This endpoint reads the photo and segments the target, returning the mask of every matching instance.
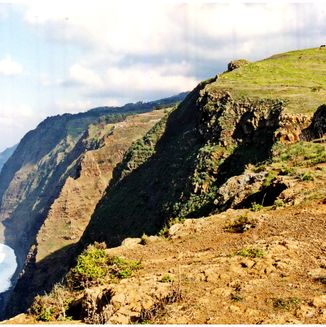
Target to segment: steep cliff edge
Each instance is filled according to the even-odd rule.
[[[53,201],[60,190],[64,181],[71,172],[70,166],[79,155],[85,150],[83,140],[85,130],[89,124],[98,120],[102,116],[92,113],[57,116],[45,120],[35,130],[28,133],[19,144],[14,154],[5,164],[0,175],[0,196],[1,200],[0,221],[6,227],[1,229],[1,241],[14,248],[21,268],[33,239],[41,224],[48,207]],[[123,120],[123,115],[112,116],[114,120]]]
[[[10,311],[14,312],[16,307],[23,307],[30,303],[30,299],[41,290],[49,290],[53,283],[60,280],[64,273],[66,273],[71,263],[74,246],[79,240],[88,224],[95,207],[102,196],[112,176],[112,172],[117,164],[121,161],[125,152],[134,141],[140,138],[156,123],[166,114],[164,110],[156,110],[149,113],[129,116],[122,122],[103,125],[91,125],[88,132],[88,136],[83,142],[93,142],[95,135],[100,147],[83,152],[77,160],[77,175],[67,178],[59,194],[51,206],[44,223],[37,234],[36,241],[31,249],[27,264],[21,277],[11,297]],[[21,294],[26,294],[22,299]]]
[[[257,63],[250,63],[199,84],[178,107],[154,126],[144,137],[133,144],[113,171],[112,178],[90,221],[76,249],[80,252],[91,244],[76,260],[62,285],[56,285],[50,295],[36,298],[29,312],[36,319],[45,321],[71,319],[94,323],[169,322],[176,316],[180,322],[189,322],[193,317],[197,323],[238,323],[245,313],[247,323],[271,322],[275,317],[273,309],[300,309],[297,315],[303,315],[302,321],[320,322],[323,318],[324,298],[320,295],[324,282],[324,263],[319,260],[325,250],[321,234],[324,227],[325,177],[326,150],[325,145],[325,83],[311,66],[316,60],[325,67],[326,59],[318,49],[309,49],[275,56]],[[200,235],[201,222],[185,223],[185,229],[175,222],[216,214],[215,224],[203,223],[209,225]],[[215,306],[207,306],[211,299],[215,303],[224,295],[229,314],[220,308],[225,315],[221,316]],[[301,292],[292,292],[284,287],[284,280],[293,286],[298,278],[302,278]],[[203,301],[196,307],[197,297],[191,297],[191,289],[196,281],[201,285],[196,296]],[[255,291],[254,282],[261,289],[273,287],[268,297]],[[307,227],[314,220],[317,237],[310,237]],[[67,258],[67,248],[61,248],[55,254],[59,259]],[[160,312],[168,308],[173,309],[171,317],[159,318]],[[315,210],[312,218],[302,212],[317,205],[322,207]],[[146,274],[141,273],[142,254],[151,257],[143,259],[148,268]],[[313,251],[306,262],[301,252],[305,247]],[[304,79],[298,72],[299,68],[309,76],[317,76],[316,80]],[[148,251],[139,248],[154,241],[159,243]],[[50,255],[39,262],[40,267],[52,261]],[[105,244],[111,247],[120,245],[124,241],[124,248],[105,250]],[[189,314],[189,320],[181,320],[183,307]],[[174,268],[182,259],[184,274]],[[182,300],[182,283],[185,287],[183,293],[189,301],[179,305]],[[289,269],[288,257],[292,258],[296,269]],[[253,305],[256,298],[261,298],[265,305]],[[284,315],[284,321],[294,319],[294,315]],[[244,305],[236,305],[245,297],[249,299]],[[280,289],[286,293],[285,299],[280,297]],[[222,213],[232,207],[231,215]],[[162,287],[164,283],[171,284],[171,288]],[[210,293],[205,296],[204,291],[208,286]],[[275,213],[279,208],[285,208],[280,214]],[[307,293],[314,287],[313,297]],[[22,293],[17,287],[16,298]],[[263,310],[269,313],[261,319]],[[301,308],[297,298],[303,299]],[[308,315],[313,311],[313,317],[310,321]],[[167,257],[161,257],[166,248]],[[310,266],[317,271],[309,272]],[[315,116],[310,114],[318,108]],[[316,239],[318,249],[314,249]],[[134,290],[139,286],[139,294]],[[175,237],[177,241],[169,243]]]
[[[311,124],[311,111],[326,102],[326,83],[320,76],[320,70],[325,69],[326,57],[317,48],[286,53],[255,63],[250,63],[199,84],[167,119],[161,122],[143,139],[130,148],[121,164],[117,168],[105,195],[99,204],[85,233],[84,242],[104,241],[111,245],[116,245],[128,236],[141,236],[143,232],[154,235],[169,219],[189,217],[200,217],[232,207],[251,204],[250,202],[264,202],[261,196],[266,193],[265,204],[273,202],[286,186],[281,183],[273,189],[264,182],[268,172],[254,173],[249,177],[244,174],[248,165],[258,166],[272,159],[274,145],[278,140],[284,143],[296,142],[303,138],[302,133]],[[245,202],[249,192],[244,193],[248,177],[255,188],[251,191],[258,194]],[[242,185],[238,193],[230,189],[232,183]],[[237,176],[243,175],[243,181]],[[318,70],[315,62],[319,63]]]
[[[150,112],[155,109],[172,105],[183,99],[186,93],[182,93],[176,96],[146,103],[128,104],[120,108],[96,108],[84,113],[73,115],[68,114],[48,118],[39,125],[35,130],[28,133],[19,144],[15,153],[4,166],[0,178],[0,192],[1,204],[0,211],[1,233],[0,240],[13,248],[17,256],[18,266],[15,280],[26,262],[32,260],[34,248],[30,247],[35,241],[36,235],[46,218],[51,205],[60,194],[62,188],[68,179],[68,183],[79,176],[83,164],[92,169],[91,161],[99,158],[99,165],[113,167],[129,143],[121,138],[122,143],[113,145],[111,150],[118,149],[118,154],[112,154],[112,159],[100,155],[92,158],[90,154],[83,157],[84,153],[104,146],[106,141],[105,137],[110,135],[114,128],[120,129],[124,125],[110,126],[110,123],[123,122],[127,116],[144,112]],[[90,194],[85,195],[86,203],[90,205],[86,211],[82,210],[84,215],[91,209],[91,205],[95,205],[103,190],[106,186],[105,182],[108,175],[97,176],[97,182],[93,183],[94,200]],[[134,123],[128,120],[127,126],[131,127],[131,134],[124,133],[130,137],[130,143],[135,137],[139,138],[152,121],[150,113],[148,117],[138,118],[145,121]],[[55,241],[52,247],[50,243],[49,249],[43,249],[43,256],[48,255],[56,248]],[[83,231],[82,219],[77,229]],[[162,111],[157,111],[152,115],[160,115]],[[56,217],[56,205],[52,208]],[[61,226],[67,232],[68,221],[66,226]],[[137,124],[137,128],[132,128],[133,124]]]

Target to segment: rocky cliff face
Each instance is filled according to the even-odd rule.
[[[127,139],[122,138],[118,131],[123,129],[122,125],[110,125],[110,123],[123,122],[128,115],[151,111],[160,107],[166,107],[183,99],[186,93],[169,98],[145,103],[128,104],[121,108],[97,108],[84,113],[73,115],[69,114],[48,118],[33,131],[29,132],[21,141],[15,153],[4,166],[0,178],[0,197],[1,201],[0,212],[0,240],[15,249],[19,265],[17,275],[21,270],[27,259],[32,260],[35,249],[30,247],[35,241],[36,235],[47,217],[51,205],[50,217],[58,218],[58,207],[61,207],[62,215],[66,217],[73,212],[82,216],[79,223],[74,222],[70,227],[71,221],[65,221],[64,217],[56,228],[57,235],[63,242],[58,245],[55,240],[49,243],[44,241],[45,247],[40,246],[41,257],[48,255],[58,247],[70,244],[68,238],[75,241],[78,234],[82,231],[87,221],[85,217],[90,214],[107,183],[112,168],[125,150],[135,138],[141,137],[146,128],[152,123],[152,118],[143,117],[143,122],[127,122],[126,126],[131,128],[130,134],[125,132]],[[70,203],[69,195],[74,194],[77,199],[79,194],[73,193],[80,191],[80,185],[74,185],[73,179],[84,177],[89,183],[90,194],[85,194],[81,197],[85,200],[84,209],[82,205],[75,210],[73,206],[69,207]],[[105,146],[110,140],[110,134],[120,135],[122,139],[113,144],[110,150],[112,158],[108,159],[103,153],[91,154],[90,150],[95,150]],[[62,192],[68,196],[65,201],[53,203]],[[38,242],[42,243],[41,239],[46,239],[47,231],[45,227],[45,233],[40,236]],[[91,181],[92,174],[96,177],[96,181]],[[156,111],[157,116],[162,111]],[[67,184],[66,189],[61,189]]]
[[[85,150],[83,141],[85,137],[84,132],[87,125],[98,120],[100,116],[87,113],[83,115],[66,115],[49,118],[40,124],[37,129],[28,133],[18,146],[14,154],[3,167],[0,177],[0,196],[1,200],[0,221],[6,227],[1,229],[1,241],[15,249],[19,265],[21,267],[34,237],[43,221],[45,213],[59,192],[66,178],[73,173],[72,167],[76,158]],[[114,119],[120,120],[124,117],[116,116]]]
[[[30,311],[30,315],[40,320],[64,319],[68,316],[86,322],[118,322],[122,323],[172,320],[153,320],[156,314],[170,304],[179,320],[183,316],[172,303],[181,299],[179,287],[183,282],[186,296],[190,297],[192,303],[198,303],[197,298],[190,296],[194,283],[201,283],[201,290],[196,293],[206,311],[184,303],[182,308],[199,317],[198,323],[219,322],[239,322],[245,314],[249,323],[273,322],[273,308],[257,305],[254,312],[249,310],[258,296],[263,301],[290,308],[299,302],[292,299],[288,290],[286,299],[278,300],[279,288],[284,290],[284,278],[289,277],[291,286],[301,277],[302,283],[296,288],[309,290],[312,283],[319,283],[311,298],[306,291],[296,292],[304,299],[300,314],[305,315],[314,301],[314,319],[310,320],[305,316],[302,321],[320,322],[323,318],[321,311],[324,300],[320,296],[324,273],[314,280],[307,278],[307,263],[298,253],[307,246],[314,252],[313,238],[309,237],[310,216],[290,209],[294,205],[307,209],[310,203],[323,205],[326,197],[326,150],[324,142],[325,120],[325,106],[321,106],[314,116],[302,114],[306,102],[300,103],[300,115],[296,111],[296,102],[291,102],[291,98],[299,99],[303,96],[299,88],[285,100],[275,95],[283,94],[283,74],[270,81],[271,66],[276,72],[291,67],[290,73],[296,69],[294,57],[303,56],[307,67],[317,53],[310,51],[306,53],[292,53],[257,63],[248,63],[198,85],[177,108],[164,117],[122,155],[115,159],[117,164],[106,178],[109,183],[105,190],[99,181],[110,165],[110,157],[102,157],[101,148],[89,151],[76,162],[74,172],[66,181],[59,199],[53,203],[48,218],[37,238],[38,242],[32,250],[30,265],[17,287],[9,307],[18,313],[27,303],[19,302],[22,293],[32,297],[37,293],[51,287],[51,267],[57,267],[69,258],[73,258],[72,267],[60,286],[56,286],[49,296],[37,297]],[[127,260],[119,255],[131,258],[137,249],[154,241],[163,242],[153,247],[154,257],[146,263],[148,275],[136,275],[140,264]],[[89,130],[82,144],[100,144],[106,147],[111,133],[114,139],[115,128],[102,126],[98,134]],[[73,245],[83,231],[70,217],[83,216],[84,206],[74,207],[77,194],[94,212],[79,242]],[[188,218],[197,218],[217,214],[216,224],[186,222],[184,228],[178,224]],[[215,304],[222,297],[235,320],[226,311],[221,315],[208,306],[211,298]],[[321,236],[324,209],[315,211],[319,246],[324,247]],[[319,260],[324,250],[320,248],[309,257],[310,265],[324,269],[324,263]],[[284,207],[289,217],[281,223],[274,217],[273,210]],[[277,297],[256,295],[255,284],[264,291],[270,287]],[[263,90],[272,96],[260,98],[256,80],[265,85]],[[97,205],[86,197],[91,188],[96,193]],[[322,103],[324,92],[321,97],[309,102],[309,112],[312,105]],[[238,305],[232,303],[248,297],[248,304]],[[55,269],[54,277],[58,279],[66,272]],[[147,249],[138,251],[135,259],[140,260]],[[158,292],[157,298],[150,290],[149,280]],[[144,285],[139,294],[135,294],[136,285]],[[187,266],[194,260],[194,275]],[[268,316],[258,320],[263,310],[268,311]],[[164,282],[171,283],[172,288],[159,287]],[[289,265],[288,256],[293,258],[294,270]],[[182,272],[175,267],[183,259]],[[58,238],[54,236],[55,226],[59,226]],[[287,236],[292,240],[276,238],[280,234]],[[122,243],[124,248],[107,250]],[[161,257],[161,250],[168,254],[169,259]],[[205,294],[205,285],[209,285],[210,295]],[[268,212],[266,216],[249,212]],[[159,271],[156,278],[148,272]],[[172,267],[164,266],[164,261],[169,261]],[[82,218],[82,226],[89,220]],[[171,275],[170,279],[164,275],[164,271]],[[189,253],[186,243],[193,248]],[[304,94],[305,101],[312,96]],[[178,281],[176,290],[172,281]],[[167,239],[177,241],[171,245]],[[249,75],[248,84],[243,84]],[[41,283],[34,277],[39,275]]]
[[[96,137],[99,147],[95,149],[88,148],[76,160],[75,175],[67,178],[59,194],[51,206],[44,223],[37,234],[35,243],[31,248],[28,262],[11,298],[10,311],[14,312],[16,308],[25,307],[29,304],[34,295],[41,291],[49,290],[53,283],[60,280],[63,275],[69,268],[74,251],[74,245],[78,242],[84,231],[98,202],[102,197],[105,190],[112,177],[112,173],[115,167],[122,159],[125,152],[133,142],[140,138],[156,123],[165,115],[165,110],[157,110],[152,112],[127,117],[124,121],[116,123],[91,125],[88,130],[87,136],[82,140],[85,145],[93,142]],[[26,294],[22,299],[21,294]]]
[[[111,245],[118,243],[128,236],[140,236],[144,233],[155,234],[172,218],[196,217],[205,215],[231,205],[232,197],[220,202],[219,190],[231,177],[241,175],[248,164],[257,164],[271,157],[271,148],[275,140],[274,134],[279,127],[283,105],[282,101],[244,100],[234,100],[228,92],[207,92],[208,82],[198,86],[177,109],[170,114],[166,121],[162,121],[140,141],[131,147],[121,164],[117,168],[113,179],[97,208],[84,236],[85,241],[105,241]],[[123,200],[124,205],[120,205]]]

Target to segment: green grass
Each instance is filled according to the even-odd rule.
[[[169,275],[168,274],[164,275],[161,279],[160,282],[165,283],[169,283],[173,282],[173,278]]]
[[[236,255],[244,257],[256,258],[260,258],[265,256],[265,252],[262,249],[258,248],[244,248],[239,251],[236,252]]]
[[[274,308],[288,311],[292,309],[295,309],[300,303],[301,302],[299,298],[295,297],[291,297],[287,298],[277,298],[273,299],[273,306]]]
[[[258,203],[254,202],[251,207],[251,211],[256,212],[257,212],[263,209],[264,208],[263,205],[262,205]]]
[[[238,97],[243,96],[257,98],[281,98],[289,100],[287,108],[288,112],[295,113],[304,113],[316,111],[317,107],[326,102],[326,81],[325,77],[326,71],[326,57],[325,52],[316,48],[303,50],[293,51],[273,56],[264,60],[249,64],[241,67],[231,72],[221,74],[219,79],[208,87],[210,89],[224,89],[232,92],[233,96]]]
[[[317,164],[326,162],[326,148],[324,144],[319,144],[311,142],[304,142],[303,141],[293,144],[283,144],[279,143],[274,145],[273,150],[273,162],[283,162],[290,163],[294,166],[309,167]]]

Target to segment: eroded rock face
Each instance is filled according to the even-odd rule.
[[[302,131],[306,128],[311,124],[311,117],[304,115],[295,115],[283,114],[280,120],[280,126],[275,135],[276,139],[283,143],[294,143],[300,141],[301,137]]]
[[[96,207],[112,177],[112,173],[116,165],[120,162],[131,143],[144,135],[165,114],[163,110],[157,110],[153,112],[127,117],[125,121],[106,125],[99,128],[91,127],[84,140],[84,149],[88,148],[76,158],[74,177],[68,177],[65,181],[59,194],[52,204],[43,224],[38,231],[35,244],[32,248],[31,256],[27,258],[25,268],[13,294],[9,310],[15,311],[20,307],[24,308],[27,303],[41,290],[48,290],[54,282],[60,279],[69,267],[75,244],[81,237]],[[97,136],[99,148],[90,147],[89,144],[93,144],[94,132]],[[26,294],[23,298],[20,294]]]
[[[120,284],[115,285],[101,286],[96,288],[86,289],[83,296],[78,303],[78,311],[79,317],[75,317],[87,323],[98,324],[127,324],[145,321],[153,312],[159,310],[159,307],[176,301],[180,295],[178,289],[169,283],[162,283],[157,280],[156,281],[151,277],[145,277],[140,279],[133,278],[121,281]]]
[[[313,117],[310,126],[303,130],[301,135],[301,139],[306,140],[320,139],[325,137],[326,135],[326,105],[323,105],[318,108]]]

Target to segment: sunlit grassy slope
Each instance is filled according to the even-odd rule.
[[[317,48],[293,51],[273,56],[264,60],[249,64],[233,71],[221,74],[218,80],[210,85],[208,89],[220,88],[231,91],[234,97],[239,97],[244,96],[264,98],[281,98],[289,100],[287,108],[288,112],[295,113],[307,113],[315,111],[318,106],[326,102],[326,50],[321,50]]]

